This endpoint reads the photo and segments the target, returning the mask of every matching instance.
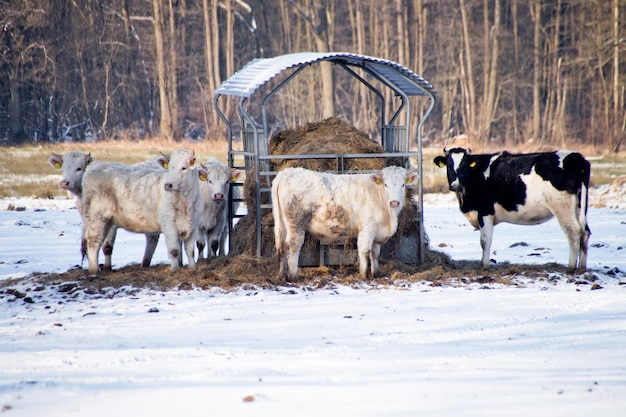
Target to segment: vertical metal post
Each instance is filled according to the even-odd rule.
[[[420,262],[422,265],[425,261],[425,236],[424,227],[423,204],[423,167],[422,144],[422,131],[424,123],[432,111],[434,107],[436,99],[433,95],[429,93],[430,101],[430,105],[427,111],[421,119],[418,125],[417,133],[418,141],[418,172],[420,184],[419,201],[420,210],[419,215],[420,230],[419,234],[420,244]]]

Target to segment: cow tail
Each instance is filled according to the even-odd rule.
[[[588,192],[590,180],[590,165],[588,161],[581,155],[581,159],[585,162],[582,164],[583,168],[581,173],[580,184],[580,192],[579,205],[580,203],[579,221],[580,225],[588,232],[591,233],[587,223],[588,199]]]
[[[584,227],[589,232],[589,228],[587,222],[587,218],[588,196],[588,185],[582,182],[581,187],[579,203],[580,205],[579,217],[579,221],[580,225]]]
[[[282,258],[283,249],[282,244],[284,239],[285,233],[284,228],[285,226],[282,217],[282,212],[280,199],[278,193],[279,183],[278,178],[275,178],[273,182],[271,190],[272,205],[272,211],[274,222],[274,228],[275,246],[276,256],[280,261]]]

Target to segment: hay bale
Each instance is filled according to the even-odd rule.
[[[308,123],[304,126],[291,130],[285,130],[274,135],[269,143],[269,155],[301,155],[324,154],[367,154],[384,153],[383,147],[373,141],[363,132],[336,118],[332,117],[319,122]],[[340,162],[335,159],[313,159],[272,160],[272,169],[278,171],[288,167],[301,167],[321,172],[326,171],[338,171]],[[349,158],[344,161],[344,169],[348,171],[371,170],[378,170],[390,165],[402,165],[402,159],[398,158],[388,161],[384,158]]]
[[[256,221],[254,212],[250,209],[249,213],[245,216],[241,218],[232,230],[230,237],[230,254],[238,255],[242,254],[252,256],[256,256]],[[274,256],[275,252],[273,220],[272,212],[262,214],[261,222],[262,256],[267,257]]]

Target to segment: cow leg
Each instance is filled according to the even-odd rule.
[[[370,253],[370,261],[371,271],[372,277],[377,277],[379,274],[379,257],[381,249],[381,245],[378,243],[374,242],[372,246],[372,249]]]
[[[490,267],[490,253],[492,242],[493,237],[494,217],[490,215],[482,216],[482,225],[480,228],[480,241],[482,249],[482,267],[486,269]]]
[[[84,240],[86,248],[88,260],[88,266],[89,274],[95,275],[99,272],[98,254],[101,248],[104,235],[105,237],[112,226],[111,220],[99,219],[93,219],[95,220],[85,221],[84,232]]]
[[[179,252],[178,263],[179,267],[182,267],[183,265],[183,255],[182,257],[183,249],[183,241],[180,239],[178,239],[178,254]]]
[[[207,242],[209,252],[212,257],[216,256],[219,249],[219,242],[222,225],[218,222],[215,227],[211,229],[210,233],[208,235],[208,244]]]
[[[202,228],[198,228],[196,232],[196,247],[198,250],[198,262],[200,262],[200,260],[205,259],[204,254],[204,250],[206,247],[206,241],[204,232]]]
[[[145,234],[146,240],[146,244],[144,254],[142,261],[142,267],[149,267],[153,256],[159,241],[160,234]]]
[[[588,241],[591,233],[588,227],[586,225],[580,238],[578,270],[582,272],[586,270],[587,257],[588,251]]]
[[[175,272],[179,270],[182,262],[181,257],[182,257],[180,240],[177,235],[176,231],[168,229],[162,231],[164,236],[167,250],[169,258],[171,263],[170,268],[171,273]]]
[[[286,258],[285,254],[286,255],[282,249],[278,249],[276,253],[276,256],[279,263],[279,277],[282,278],[287,278]]]
[[[369,233],[365,230],[361,230],[357,237],[357,248],[359,259],[359,272],[363,278],[367,278],[368,260],[373,259],[373,253],[372,255],[373,245],[373,238],[371,238]],[[371,266],[372,276],[374,276],[375,266],[373,261]]]
[[[220,220],[212,231],[209,237],[209,243],[208,243],[212,256],[226,256],[225,250],[227,231],[226,223]]]
[[[285,251],[286,247],[286,237],[284,233],[284,229],[281,225],[282,220],[278,214],[277,215],[277,210],[273,210],[274,224],[275,253],[275,255],[279,264],[279,278],[286,278],[286,255]]]
[[[113,225],[109,230],[107,234],[102,245],[102,250],[104,257],[104,264],[103,269],[109,271],[112,269],[112,255],[114,243],[116,238],[117,226]]]
[[[226,250],[227,245],[228,229],[227,224],[223,224],[223,229],[220,235],[219,244],[219,255],[221,256],[225,256],[227,255]]]
[[[550,211],[554,214],[561,228],[565,234],[569,245],[569,251],[568,272],[573,273],[576,269],[581,248],[581,243],[584,243],[586,249],[587,239],[583,238],[586,233],[586,225],[581,225],[578,218],[578,204],[575,195],[568,195],[555,200],[549,207]],[[586,252],[584,262],[586,265]]]
[[[188,268],[193,270],[197,269],[197,264],[195,258],[195,243],[196,241],[195,236],[191,237],[185,241],[183,241],[183,243],[188,260]]]
[[[298,265],[301,248],[304,242],[305,234],[304,230],[291,230],[288,228],[286,239],[287,245],[287,274],[288,278],[294,280],[298,278]]]
[[[569,219],[557,218],[558,221],[567,238],[569,245],[569,252],[568,272],[573,273],[576,269],[578,257],[581,247],[581,242],[585,233],[577,221],[573,222]],[[586,253],[584,261],[586,265]],[[582,258],[581,263],[582,265]]]

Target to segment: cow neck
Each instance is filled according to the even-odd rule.
[[[385,214],[384,224],[389,226],[389,231],[388,229],[389,235],[394,234],[397,229],[399,221],[399,215],[400,209],[396,215],[395,210],[397,209],[392,208],[388,203],[384,190],[384,186],[380,188],[379,194],[380,196],[380,201],[384,201],[385,210],[383,210],[384,216]]]

